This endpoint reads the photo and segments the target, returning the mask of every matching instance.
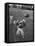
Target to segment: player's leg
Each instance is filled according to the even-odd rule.
[[[18,28],[16,34],[17,35],[21,34],[20,33],[20,30]]]
[[[21,34],[24,39],[24,32],[22,28],[21,33]]]

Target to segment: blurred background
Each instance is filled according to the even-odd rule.
[[[20,35],[20,37],[16,36],[16,32],[17,28],[16,25],[12,24],[14,23],[9,24],[9,40],[10,42],[23,41],[33,41],[33,31],[34,33],[33,26],[34,21],[33,23],[34,20],[33,19],[34,13],[33,15],[34,11],[34,5],[33,4],[29,5],[30,4],[26,5],[22,4],[23,5],[17,4],[9,4],[9,17],[12,16],[10,17],[14,16],[13,17],[12,23],[15,19],[16,20],[22,21],[20,20],[25,19],[26,21],[26,26],[24,28],[24,37],[23,39]]]

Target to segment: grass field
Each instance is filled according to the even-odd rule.
[[[12,24],[9,25],[9,38],[10,42],[15,41],[15,40],[18,41],[32,41],[33,39],[33,11],[31,10],[27,10],[23,9],[13,8],[11,7],[9,10],[9,16],[12,15],[10,16],[14,16],[14,20],[17,20],[17,18],[20,22],[23,18],[24,19],[26,20],[26,26],[24,28],[24,39],[21,37],[16,36],[15,31],[16,33],[16,26]],[[29,17],[27,18],[23,15],[25,14],[29,14]],[[17,38],[16,39],[16,37],[17,37]]]

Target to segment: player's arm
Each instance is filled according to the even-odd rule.
[[[24,19],[19,22],[19,23],[26,22]]]

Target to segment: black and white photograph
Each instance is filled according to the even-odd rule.
[[[33,42],[34,40],[34,4],[30,4],[20,3],[7,3],[9,4],[5,5],[5,42],[11,43],[24,42]],[[6,19],[6,17],[7,17],[7,18]]]

